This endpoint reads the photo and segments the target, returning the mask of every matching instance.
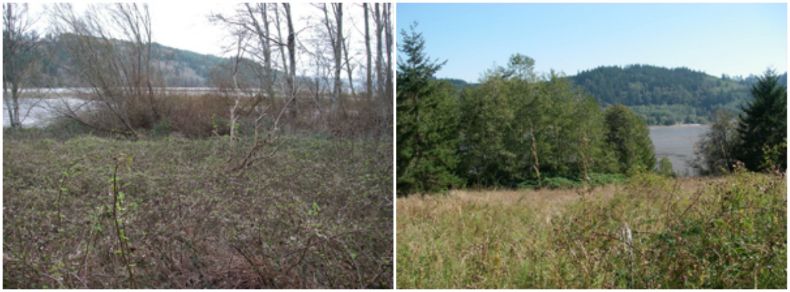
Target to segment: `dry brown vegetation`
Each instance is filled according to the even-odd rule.
[[[142,137],[99,131],[68,120],[45,128],[3,132],[3,242],[4,288],[393,288],[392,117],[375,108],[368,110],[363,103],[348,106],[357,114],[313,115],[307,102],[300,103],[300,116],[280,121],[282,129],[276,133],[281,142],[254,147],[254,118],[247,116],[240,119],[232,150],[229,145],[227,107],[220,99],[190,96],[172,97],[168,124],[160,123],[138,130]],[[240,168],[235,167],[252,148],[262,159]],[[274,119],[267,116],[260,122],[261,136],[273,128]]]

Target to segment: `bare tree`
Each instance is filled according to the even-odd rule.
[[[348,45],[350,41],[350,33],[345,35],[346,37],[342,39],[342,43],[345,63],[349,81],[349,87],[351,91],[351,96],[355,97],[356,93],[354,88],[353,75],[353,67],[349,58]]]
[[[377,94],[381,99],[384,95],[385,84],[383,71],[384,69],[383,59],[382,40],[382,34],[385,26],[381,12],[380,7],[380,3],[375,3],[375,7],[374,20],[376,27],[377,50],[376,57],[377,92]]]
[[[333,77],[334,81],[333,90],[333,94],[331,102],[331,111],[335,112],[342,90],[342,83],[341,78],[343,45],[342,22],[342,3],[335,4],[332,4],[333,15],[336,23],[333,25],[328,14],[328,10],[325,3],[322,7],[324,15],[324,20],[323,22],[327,30],[327,34],[330,40],[332,48],[334,64],[333,69]]]
[[[270,100],[270,104],[274,104],[274,99],[275,95],[274,88],[274,84],[276,77],[272,68],[272,61],[271,56],[272,52],[271,47],[272,43],[269,26],[270,22],[268,17],[267,4],[265,3],[258,3],[255,12],[248,3],[245,3],[251,21],[259,40],[259,44],[263,57],[264,79],[266,93]],[[255,14],[256,11],[261,19],[263,26],[261,26]]]
[[[31,27],[36,21],[28,16],[28,4],[4,3],[3,9],[3,100],[7,109],[7,113],[10,123],[10,127],[15,130],[21,128],[21,123],[29,113],[33,106],[28,106],[24,116],[20,117],[20,94],[23,89],[33,87],[41,67],[40,56],[37,52],[39,44],[39,36]]]
[[[66,116],[92,127],[111,132],[119,132],[140,137],[137,128],[149,128],[163,116],[164,105],[159,97],[164,92],[164,82],[159,68],[152,63],[151,56],[152,35],[151,22],[147,5],[128,4],[92,5],[81,18],[75,14],[70,4],[58,4],[54,8],[55,29],[59,36],[59,43],[70,55],[71,63],[65,66],[67,72],[78,77],[91,86],[89,98],[94,100],[98,108],[92,120],[81,118],[73,108],[66,108]],[[112,121],[118,121],[125,131],[116,130]]]
[[[386,81],[385,90],[385,95],[384,100],[391,100],[394,94],[393,90],[392,62],[393,35],[393,31],[391,15],[391,3],[385,3],[383,11],[384,11],[384,19],[385,25],[384,25],[386,44],[387,61],[385,67],[382,69],[386,70],[385,77]]]
[[[289,3],[282,3],[283,12],[288,32],[287,37],[287,41],[283,41],[281,28],[280,11],[275,8],[275,25],[277,30],[278,36],[277,42],[279,47],[282,58],[283,70],[286,75],[286,87],[284,91],[287,95],[288,105],[288,110],[291,114],[292,119],[296,119],[298,112],[298,103],[296,97],[295,99],[297,89],[295,77],[296,67],[295,62],[296,64],[296,35],[293,24],[291,11]]]
[[[330,67],[329,60],[322,55],[324,42],[320,39],[314,39],[309,41],[312,45],[312,52],[308,52],[312,58],[312,63],[314,74],[310,85],[309,88],[314,101],[319,111],[322,111],[320,102],[323,96],[325,96],[325,84],[329,84],[329,79],[327,69]]]
[[[368,100],[372,100],[373,85],[372,84],[372,63],[370,42],[369,21],[369,7],[368,3],[363,3],[364,14],[365,30],[366,59],[367,60],[366,67],[366,92]]]
[[[214,74],[220,95],[224,98],[232,108],[231,113],[231,120],[248,115],[260,105],[264,100],[268,100],[268,107],[275,105],[278,92],[275,88],[278,81],[278,76],[275,69],[276,65],[272,55],[274,53],[273,46],[277,45],[281,49],[284,45],[280,39],[272,37],[270,25],[274,22],[279,32],[279,16],[276,5],[270,5],[265,3],[251,4],[245,3],[232,15],[213,14],[208,18],[213,22],[225,25],[235,40],[233,44],[225,49],[235,51],[235,56],[233,64],[221,66]],[[277,21],[273,21],[270,13],[274,10]],[[289,71],[285,62],[284,71]],[[238,74],[241,70],[245,74]],[[255,76],[254,80],[249,76]],[[285,58],[283,54],[283,63]]]
[[[259,92],[265,92],[269,102],[269,106],[273,106],[276,102],[278,94],[284,94],[287,110],[293,118],[297,116],[297,106],[295,97],[298,89],[296,77],[296,33],[293,24],[290,4],[282,2],[282,5],[262,3],[255,4],[241,4],[240,8],[232,15],[214,14],[210,16],[211,20],[224,25],[230,30],[235,40],[244,35],[250,35],[249,41],[233,43],[231,49],[246,53],[244,58],[252,62],[245,61],[241,63],[256,72],[258,78]],[[239,105],[238,109],[245,109],[248,113],[255,107],[248,105]],[[284,82],[279,80],[278,69],[284,74]],[[235,99],[230,98],[231,105],[235,106]],[[238,71],[242,67],[230,66]],[[279,54],[280,61],[274,61],[278,58],[275,54]],[[283,34],[283,29],[287,29],[287,34]],[[240,88],[244,93],[246,88]],[[232,90],[232,85],[227,87]],[[258,100],[257,96],[252,101]],[[228,84],[229,80],[225,79]]]

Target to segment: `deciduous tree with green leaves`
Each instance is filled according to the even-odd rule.
[[[402,196],[414,193],[433,193],[445,190],[451,186],[458,186],[464,182],[452,174],[457,161],[455,154],[457,146],[457,105],[456,88],[448,82],[439,82],[432,80],[434,75],[446,62],[431,61],[424,52],[425,42],[421,34],[416,32],[416,23],[410,27],[410,33],[402,30],[403,40],[399,49],[406,58],[398,58],[397,84],[397,195]]]
[[[619,164],[620,172],[627,173],[636,169],[649,170],[654,168],[656,164],[656,160],[652,141],[649,137],[649,129],[645,121],[636,116],[630,109],[621,104],[618,104],[605,110],[605,123],[607,128],[606,141],[616,154]]]
[[[718,175],[726,173],[732,170],[733,166],[736,162],[735,153],[737,152],[736,148],[740,143],[740,138],[737,131],[736,113],[728,110],[720,109],[715,112],[711,117],[712,123],[709,130],[705,134],[701,135],[701,139],[696,150],[696,157],[691,166],[701,174],[708,175]]]
[[[754,100],[747,103],[746,107],[741,106],[743,113],[739,115],[738,131],[741,142],[735,153],[738,160],[742,161],[747,169],[754,171],[759,171],[766,168],[765,161],[766,153],[769,149],[786,145],[787,137],[787,88],[779,82],[779,78],[774,71],[769,69],[762,77],[758,77],[757,83],[753,84],[750,90]],[[777,158],[782,171],[786,170],[786,161],[787,155],[786,146],[784,146]]]
[[[461,95],[459,138],[460,138],[458,174],[469,182],[483,186],[516,186],[525,181],[553,176],[570,177],[581,177],[584,171],[583,160],[587,159],[588,170],[592,172],[613,172],[611,151],[607,151],[602,138],[604,132],[602,112],[599,105],[593,99],[576,88],[564,77],[554,72],[539,79],[533,71],[534,60],[521,54],[515,54],[506,68],[497,67],[487,72],[477,87],[465,90]]]

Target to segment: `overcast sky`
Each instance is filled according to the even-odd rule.
[[[208,19],[208,15],[215,13],[222,13],[226,15],[231,15],[241,2],[187,1],[156,1],[147,3],[152,21],[153,41],[166,46],[188,50],[203,54],[223,55],[223,48],[233,41],[228,38],[228,32],[221,26],[211,23]],[[364,50],[363,36],[356,32],[364,32],[363,11],[360,4],[346,3],[344,7],[344,29],[352,32],[352,46],[350,50]],[[309,30],[304,29],[307,23],[306,19],[310,18],[309,23],[315,25],[318,19],[323,16],[319,9],[307,3],[293,3],[291,8],[296,31],[301,31],[298,37],[303,38],[309,37]],[[32,3],[30,12],[39,13],[43,10],[43,6],[52,4]],[[47,25],[49,19],[47,15],[43,15],[38,24],[43,27]],[[88,4],[80,2],[74,3],[75,11],[79,11]]]
[[[739,75],[760,74],[770,67],[780,73],[787,72],[787,3],[751,4],[690,4],[680,3],[658,4],[595,4],[591,3],[545,4],[531,3],[509,4],[448,4],[398,3],[397,18],[398,41],[402,40],[400,32],[416,21],[426,41],[426,54],[433,59],[449,60],[446,65],[436,76],[464,79],[469,82],[477,82],[481,74],[495,64],[504,66],[511,54],[522,53],[535,59],[537,72],[548,72],[551,68],[572,75],[601,66],[646,64],[672,68],[685,67],[719,77],[724,73],[732,76]]]

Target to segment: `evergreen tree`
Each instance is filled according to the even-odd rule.
[[[402,31],[403,39],[400,50],[406,56],[406,60],[398,59],[397,85],[397,194],[401,196],[419,192],[430,193],[441,191],[453,185],[459,185],[463,182],[452,174],[456,163],[455,150],[457,146],[457,90],[451,83],[434,81],[433,75],[447,62],[431,61],[424,53],[425,42],[421,35],[415,31],[416,23],[411,28],[411,32]]]
[[[751,86],[750,90],[754,100],[747,103],[746,107],[741,107],[743,112],[739,117],[738,130],[741,140],[740,146],[736,152],[737,159],[743,162],[746,168],[753,171],[758,171],[763,169],[768,165],[764,165],[767,149],[786,145],[787,135],[787,102],[786,87],[780,83],[780,79],[773,70],[767,70],[764,76],[758,77],[756,83]],[[782,170],[786,170],[786,148],[782,148],[778,160]]]

